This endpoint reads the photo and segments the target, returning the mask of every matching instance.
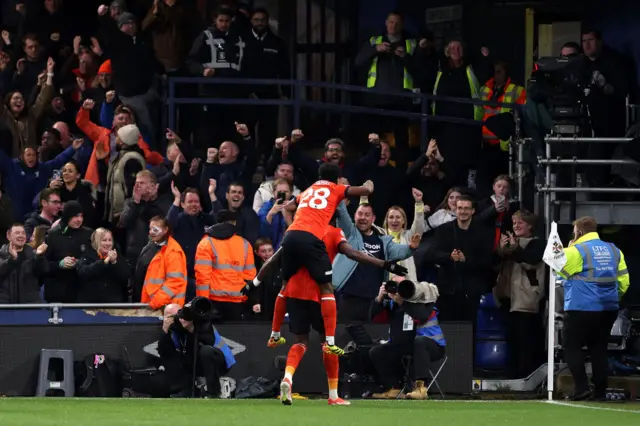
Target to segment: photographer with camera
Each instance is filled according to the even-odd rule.
[[[370,358],[380,380],[387,391],[371,395],[377,399],[396,399],[401,392],[399,384],[403,378],[402,357],[412,355],[410,374],[406,379],[413,382],[412,391],[406,394],[404,398],[422,400],[427,398],[427,389],[424,382],[430,377],[429,369],[430,363],[442,359],[445,355],[446,342],[442,330],[439,325],[435,303],[439,294],[436,285],[424,282],[418,283],[397,276],[381,286],[378,295],[371,306],[370,316],[373,318],[385,310],[390,314],[390,334],[388,342],[372,347],[369,353]]]
[[[229,371],[236,361],[229,347],[211,322],[212,304],[207,298],[197,297],[182,308],[177,304],[167,305],[164,310],[163,328],[164,336],[159,340],[158,351],[171,385],[172,397],[184,397],[195,396],[195,376],[204,375],[206,382],[206,391],[200,394],[206,398],[218,398],[221,394],[220,378]]]

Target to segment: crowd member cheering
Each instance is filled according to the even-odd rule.
[[[77,303],[121,303],[126,301],[126,292],[130,270],[126,262],[116,249],[112,233],[104,228],[98,228],[91,236],[91,249],[87,250],[77,264],[77,270],[80,284]]]
[[[4,124],[10,131],[13,137],[12,146],[12,157],[16,157],[22,154],[25,148],[29,147],[33,147],[37,145],[37,122],[43,115],[45,109],[53,98],[54,89],[53,84],[54,70],[55,62],[49,57],[46,67],[46,76],[45,83],[41,88],[35,104],[31,108],[25,101],[24,94],[18,91],[11,92],[6,95],[7,100],[4,104],[0,103],[0,122]],[[16,65],[19,73],[21,67],[20,62],[24,65],[24,59],[22,59]]]
[[[36,250],[27,244],[27,236],[23,225],[15,224],[7,231],[7,238],[9,242],[0,248],[0,304],[41,303],[40,290],[40,279],[48,270],[48,265],[44,255],[47,249],[47,245],[43,243]]]
[[[91,246],[92,230],[83,226],[83,214],[82,205],[76,201],[69,201],[64,206],[59,223],[50,230],[46,240],[48,247],[46,254],[49,265],[49,271],[44,281],[44,298],[49,303],[76,303],[81,281],[78,275],[77,264]]]
[[[22,221],[32,210],[32,201],[41,190],[45,188],[48,179],[52,177],[55,169],[59,169],[64,164],[71,159],[75,152],[82,144],[83,140],[77,140],[68,148],[52,160],[44,163],[39,163],[36,149],[28,146],[24,151],[21,157],[12,160],[6,156],[6,154],[0,149],[0,165],[7,194],[11,197],[13,204],[15,220]]]

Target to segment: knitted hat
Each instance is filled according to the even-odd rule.
[[[118,28],[119,28],[128,23],[134,22],[136,21],[135,17],[132,13],[128,12],[124,12],[117,17],[117,22]]]
[[[111,61],[110,59],[101,64],[100,68],[99,66],[98,74],[112,74],[112,70]]]
[[[64,207],[61,214],[61,221],[67,223],[68,223],[70,219],[83,213],[83,209],[81,204],[74,200],[72,200],[65,203]]]
[[[122,143],[128,146],[132,146],[137,145],[138,141],[140,137],[140,133],[138,127],[134,124],[128,124],[118,129],[117,134],[118,138],[122,141]]]

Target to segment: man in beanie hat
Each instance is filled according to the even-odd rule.
[[[111,63],[115,91],[122,102],[133,110],[137,118],[137,122],[144,131],[143,133],[152,139],[148,141],[153,147],[156,143],[156,136],[157,130],[153,119],[159,98],[153,84],[155,74],[158,64],[154,56],[151,42],[146,33],[140,33],[135,16],[131,13],[123,10],[115,16],[107,14],[107,7],[103,5],[98,10],[101,28],[105,28],[105,41],[111,55]]]
[[[75,268],[77,260],[81,258],[87,250],[91,248],[91,240],[92,230],[83,226],[83,212],[82,205],[78,202],[74,200],[65,203],[59,223],[49,231],[46,241],[48,245],[46,256],[50,266],[50,270],[44,281],[44,299],[50,303],[72,303],[76,301],[79,287],[79,279]]]
[[[146,164],[143,152],[138,145],[138,141],[140,134],[138,127],[133,124],[122,126],[117,132],[116,143],[117,154],[110,159],[108,169],[100,168],[100,182],[106,182],[105,193],[105,219],[112,223],[116,223],[119,216],[124,206],[124,201],[132,195],[136,177],[138,172],[145,169]],[[96,157],[99,160],[105,159],[107,154],[97,147]],[[101,162],[98,164],[105,164]]]

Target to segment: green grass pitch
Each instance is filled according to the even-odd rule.
[[[327,406],[326,400],[293,401],[293,406],[282,406],[278,400],[189,400],[125,399],[5,398],[0,400],[0,426],[78,425],[105,426],[121,425],[126,426],[151,425],[192,426],[221,425],[257,425],[261,426],[282,425],[333,425],[337,426],[364,425],[426,425],[453,426],[457,425],[488,426],[514,425],[521,426],[580,426],[595,425],[640,426],[640,404],[634,403],[614,404],[592,404],[582,403],[554,405],[540,401],[526,402],[408,401],[354,401],[350,407]]]

